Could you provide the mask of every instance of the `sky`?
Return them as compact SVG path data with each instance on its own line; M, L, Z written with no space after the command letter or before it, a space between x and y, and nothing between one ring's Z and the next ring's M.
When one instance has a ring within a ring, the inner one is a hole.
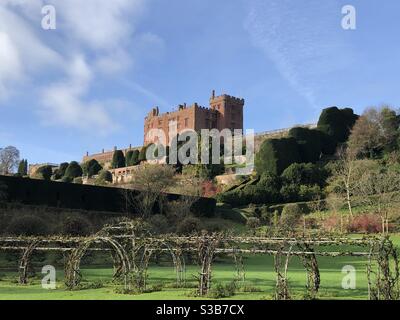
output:
M245 99L244 127L259 132L316 122L322 108L331 106L351 107L359 114L367 107L388 104L396 108L400 106L399 76L400 72L400 47L399 42L400 20L400 1L394 0L234 0L0 0L0 147L14 145L30 163L57 163L81 159L86 152L95 153L116 147L139 146L143 144L143 119L153 106L159 106L161 112L173 110L179 104L196 102L206 107L213 88L219 94L225 93ZM342 7L351 4L356 10L356 30L342 29ZM42 29L42 8L46 5L53 5L56 11L56 28L49 30Z

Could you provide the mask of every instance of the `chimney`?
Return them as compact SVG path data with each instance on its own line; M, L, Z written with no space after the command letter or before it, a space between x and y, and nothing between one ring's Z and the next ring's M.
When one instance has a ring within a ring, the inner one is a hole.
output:
M216 98L215 97L215 90L212 90L211 100L212 99Z

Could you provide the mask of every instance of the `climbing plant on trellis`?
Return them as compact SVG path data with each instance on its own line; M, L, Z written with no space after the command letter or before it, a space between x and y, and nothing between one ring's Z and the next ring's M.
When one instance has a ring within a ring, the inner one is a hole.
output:
M336 257L343 256L362 257L366 259L368 287L368 298L373 299L385 299L390 300L399 299L399 269L397 251L388 237L380 238L368 237L360 239L325 237L275 238L234 236L224 233L203 234L190 236L165 235L155 236L149 232L145 222L141 220L124 220L115 224L105 226L100 232L88 237L0 237L0 250L5 251L9 250L22 252L19 267L19 284L28 284L28 270L31 265L31 259L35 252L46 251L62 252L65 257L65 283L68 289L78 288L82 278L80 268L81 260L87 251L109 251L115 264L113 278L123 283L124 288L129 290L133 287L138 291L142 292L146 290L149 264L153 255L159 253L170 255L176 274L176 286L184 286L186 279L186 265L184 256L188 254L196 257L199 268L197 292L199 296L206 296L212 286L212 265L217 255L232 255L236 268L236 279L244 282L245 276L244 255L268 255L273 257L276 275L275 298L281 300L292 298L288 274L289 264L292 257L298 257L302 263L306 272L306 282L305 289L306 297L313 299L317 298L321 282L318 264L318 257Z

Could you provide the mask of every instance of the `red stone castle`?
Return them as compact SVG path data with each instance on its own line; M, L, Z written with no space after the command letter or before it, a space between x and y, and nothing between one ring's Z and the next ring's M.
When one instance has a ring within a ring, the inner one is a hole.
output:
M145 118L144 123L144 145L157 142L156 137L152 137L149 133L151 129L162 129L167 139L166 143L169 144L169 131L171 122L176 122L177 134L186 130L200 131L202 129L216 129L220 130L227 129L243 129L243 113L244 99L238 98L225 94L218 96L215 95L215 91L213 91L209 101L209 107L203 107L195 103L189 107L185 104L178 106L178 110L160 114L158 107L153 108ZM95 159L103 164L111 162L114 151L118 148L114 147L114 150L106 151L103 150L101 153L89 155L88 152L83 158L83 162ZM124 148L123 151L125 153L130 150L137 149L130 146L129 148Z
M190 106L185 104L179 105L177 111L169 112L160 114L158 107L153 108L145 118L144 127L144 145L157 142L158 137L152 136L151 129L159 129L163 131L167 140L166 143L169 144L169 132L172 122L175 123L177 132L178 133L188 130L193 130L197 132L203 129L217 129L219 130L228 129L232 130L237 129L243 129L243 113L244 99L238 98L224 94L219 96L215 96L215 91L213 91L210 100L210 107L204 107L200 106L196 103Z

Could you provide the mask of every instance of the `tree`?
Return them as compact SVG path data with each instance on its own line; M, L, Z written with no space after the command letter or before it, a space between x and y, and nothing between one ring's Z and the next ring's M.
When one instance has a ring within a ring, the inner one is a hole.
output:
M35 172L33 176L34 178L39 179L46 180L50 180L51 177L53 173L52 171L52 167L49 165L45 165L40 167L35 171Z
M305 185L318 185L322 187L325 184L328 174L325 169L317 165L310 163L294 163L284 170L281 176L285 182L290 184Z
M185 178L185 181L181 181L181 183L175 185L174 192L180 195L179 199L172 201L167 202L166 211L167 215L174 218L172 220L176 222L181 221L186 217L190 215L193 204L194 204L198 201L202 194L202 188L204 180L193 175L193 176Z
M147 146L143 146L140 150L139 157L138 156L138 161L141 162L146 161L146 158Z
M27 160L23 159L22 159L19 164L18 166L18 170L17 172L19 176L27 176L28 172L28 167Z
M13 146L9 146L2 149L0 149L0 174L8 175L9 174L13 173L16 167L18 166L20 153L18 149Z
M290 138L273 139L269 139L263 142L260 148L260 150L256 155L255 160L255 164L256 170L258 174L269 173L277 175L280 175L287 167L293 163L301 163L301 158L299 152L298 144L294 138L290 137Z
M122 151L123 150L115 150L113 155L112 162L112 168L122 168L126 166L125 157Z
M110 172L106 170L101 170L98 175L95 182L96 185L104 185L108 183L112 183L113 179L111 172Z
M126 165L129 166L134 166L138 164L139 162L139 150L135 150L137 149L133 150L129 150L126 155Z
M372 157L376 154L378 154L383 150L390 152L396 148L397 141L399 134L399 121L397 117L396 112L387 107L381 108L370 108L365 111L362 116L359 117L352 130L348 141L348 145L357 156L365 156Z
M357 190L360 200L378 214L381 220L383 233L388 233L388 215L390 207L392 207L394 202L399 201L400 181L400 177L399 173L392 170L382 170L382 168L376 168L374 169L364 171L360 180L357 186Z
M329 187L327 191L345 199L351 217L353 217L353 201L357 196L358 184L364 171L376 165L374 162L366 160L357 160L355 154L352 149L349 148L345 149L343 148L338 151L339 160L335 162L331 170L332 174L329 180Z
M53 180L58 180L64 177L65 175L66 170L68 167L69 163L65 162L64 162L60 164L58 168L54 171Z
M297 204L288 204L284 206L280 219L280 223L281 227L288 231L294 231L294 230L298 224L301 216L302 211L299 205Z
M323 152L323 133L320 131L303 127L294 127L289 132L289 136L295 138L299 146L299 151L301 156L302 162L309 163L309 162L314 163L319 160Z
M83 173L83 171L81 167L76 161L72 161L68 166L65 172L64 177L66 177L72 180L77 177L81 177Z
M137 195L133 196L131 192L127 191L124 191L124 195L127 202L135 207L140 214L144 217L148 217L152 214L155 204L160 202L162 194L166 189L174 184L174 177L175 171L173 167L168 165L145 165L142 169L137 171L135 175L134 184L130 186L134 189L142 191Z
M353 109L349 108L340 109L336 107L330 107L323 110L320 116L317 126L318 130L322 131L330 136L337 142L345 142L350 134L350 131L357 119L359 115L354 114Z
M127 167L131 166L132 158L133 150L130 150L126 152L125 159L126 165Z
M91 177L98 174L102 169L102 167L98 162L97 160L93 159L90 160L83 164L82 168L83 172L83 174L88 175L86 176Z

